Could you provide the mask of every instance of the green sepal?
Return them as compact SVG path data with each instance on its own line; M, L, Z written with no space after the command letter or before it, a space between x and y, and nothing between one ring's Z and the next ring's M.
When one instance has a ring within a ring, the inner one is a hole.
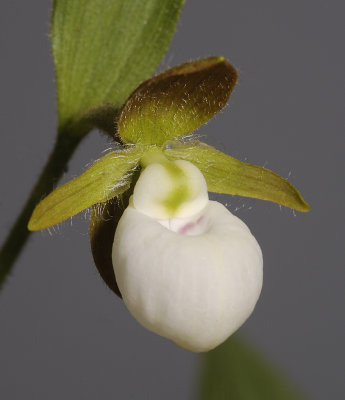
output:
M118 121L118 132L125 143L140 143L146 145L162 145L167 141L182 135L186 135L194 131L220 111L225 105L237 81L237 73L234 67L222 57L211 57L190 62L177 66L142 83L133 93L121 109Z
M34 210L28 225L28 229L32 231L44 229L56 224L95 204L104 202L124 192L129 187L131 180L131 176L141 157L141 150L135 148L130 150L120 150L111 152L107 154L100 159L83 174L61 186L51 193L38 204Z
M203 174L210 192L222 193L252 197L277 203L299 211L305 212L310 210L310 206L306 203L298 191L292 184L275 173L265 168L251 164L243 162L219 151L212 147L201 142L196 141L188 144L177 144L172 143L165 151L166 156L172 160L183 159L191 162L197 166Z
M184 0L151 0L139 1L117 0L54 0L52 13L51 34L52 50L55 64L59 121L60 129L77 124L83 113L90 109L103 103L110 103L119 108L134 89L145 79L152 75L165 53L170 43Z

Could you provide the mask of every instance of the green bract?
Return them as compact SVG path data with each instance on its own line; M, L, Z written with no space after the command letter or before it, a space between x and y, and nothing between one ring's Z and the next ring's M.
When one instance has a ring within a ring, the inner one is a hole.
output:
M310 208L296 189L288 182L273 172L261 167L239 161L199 141L184 141L184 137L205 123L224 107L233 89L237 79L237 71L222 57L211 57L205 59L189 62L173 68L144 82L135 90L122 107L117 123L119 135L123 143L121 150L113 151L102 158L83 174L57 189L45 198L35 209L28 226L30 230L39 230L58 223L88 207L103 203L101 211L95 206L91 215L90 235L93 254L96 265L109 287L119 294L111 263L111 244L118 221L127 205L140 169L154 162L170 165L172 161L182 159L192 162L203 174L207 183L208 191L213 192L247 196L271 201L301 211L308 211ZM109 223L109 218L99 218L104 213L114 217ZM181 199L177 195L176 202Z
M53 6L51 32L52 49L55 63L59 121L60 130L68 128L71 130L71 125L78 124L89 116L88 111L95 108L104 114L100 108L104 105L108 110L110 102L114 109L120 108L128 96L141 82L152 74L164 55L170 43L182 5L185 0L150 0L140 1L118 0L54 0Z

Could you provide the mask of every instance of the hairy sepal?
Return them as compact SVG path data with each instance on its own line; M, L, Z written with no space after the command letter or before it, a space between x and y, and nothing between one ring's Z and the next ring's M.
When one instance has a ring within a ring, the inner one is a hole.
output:
M138 164L141 154L141 150L135 148L128 150L123 150L113 151L107 154L100 159L83 174L61 186L52 192L37 205L32 215L28 225L29 230L34 231L44 229L61 222L66 219L95 204L104 202L122 193L129 188L132 174Z
M147 145L162 145L165 141L182 135L186 135L194 131L220 111L225 105L237 81L237 73L234 67L222 57L212 57L204 59L193 61L177 66L142 83L132 94L121 109L118 122L118 132L125 143L139 143Z
M295 187L289 182L277 174L263 167L258 166L240 161L212 147L201 142L196 141L186 144L171 143L164 153L171 160L183 159L191 162L200 169L206 179L208 190L212 192L230 194L256 198L271 201L296 210L304 212L309 211L310 207L305 201Z

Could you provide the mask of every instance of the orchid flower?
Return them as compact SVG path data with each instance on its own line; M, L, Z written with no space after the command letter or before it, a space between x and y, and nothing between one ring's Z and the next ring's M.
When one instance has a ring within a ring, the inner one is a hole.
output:
M202 174L191 162L181 160L171 162L151 163L144 169L135 187L133 195L118 224L113 245L113 264L117 282L125 304L134 317L144 326L150 330L172 340L182 347L195 352L208 351L221 343L239 327L248 318L258 299L262 284L262 255L259 245L245 224L238 218L233 215L219 202L209 201L206 182Z
M218 202L208 200L208 192L223 193L253 197L274 202L301 211L308 211L309 207L297 190L287 181L267 169L239 161L193 138L193 132L225 106L237 80L237 71L222 57L210 58L189 62L173 68L142 83L125 102L117 117L116 149L105 155L83 174L55 190L39 203L33 213L28 226L29 230L41 230L58 223L92 206L90 229L91 247L95 263L102 277L110 288L123 299L129 311L146 328L173 341L185 349L196 352L207 351L217 346L240 327L251 313L259 297L262 285L262 255L259 245L246 225Z

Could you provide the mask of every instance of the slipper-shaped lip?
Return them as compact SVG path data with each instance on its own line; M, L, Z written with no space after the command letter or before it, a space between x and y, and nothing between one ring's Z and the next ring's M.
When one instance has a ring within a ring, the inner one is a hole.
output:
M260 247L248 228L240 219L233 215L220 203L210 200L204 209L190 219L161 221L150 217L136 210L131 203L126 209L118 225L113 246L113 262L116 278L126 306L139 323L148 329L173 341L185 349L196 352L208 351L221 343L244 323L251 313L260 295L262 284L262 255Z

